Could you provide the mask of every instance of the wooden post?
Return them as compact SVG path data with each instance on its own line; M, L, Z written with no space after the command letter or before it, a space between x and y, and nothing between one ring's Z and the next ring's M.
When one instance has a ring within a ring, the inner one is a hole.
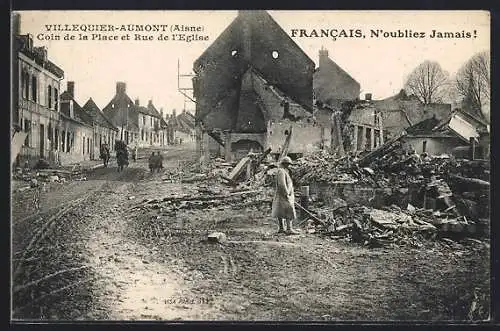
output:
M371 137L370 141L371 145L370 146L370 150L374 150L375 148L375 135L374 128L370 128L370 135L371 133L370 139Z
M358 147L358 127L357 125L353 125L353 129L354 133L353 135L352 150L354 152L356 152Z
M231 142L231 133L229 132L225 132L224 135L224 143L225 155L225 159L227 162L231 162L232 161Z
M469 157L470 160L474 160L475 158L476 146L476 142L474 137L470 137L469 140L470 142Z

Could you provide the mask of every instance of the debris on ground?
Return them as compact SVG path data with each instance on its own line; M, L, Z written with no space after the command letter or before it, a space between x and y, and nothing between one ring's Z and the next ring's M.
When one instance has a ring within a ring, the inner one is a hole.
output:
M16 168L12 174L13 180L18 181L18 190L21 192L26 190L30 187L38 187L40 183L64 183L68 181L81 181L87 180L87 170L77 165L70 169L58 168L32 169L26 168ZM23 181L27 184L23 186Z

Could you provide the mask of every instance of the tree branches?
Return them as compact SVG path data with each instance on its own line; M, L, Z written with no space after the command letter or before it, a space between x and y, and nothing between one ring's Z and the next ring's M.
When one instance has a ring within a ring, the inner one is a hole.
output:
M408 77L405 86L405 90L410 94L417 96L424 104L428 104L436 102L442 102L444 92L449 83L449 77L448 73L444 71L438 63L426 60L416 68L412 72Z
M455 81L455 87L468 108L473 111L480 112L485 106L489 106L490 98L490 56L488 51L484 51L474 55L458 70Z

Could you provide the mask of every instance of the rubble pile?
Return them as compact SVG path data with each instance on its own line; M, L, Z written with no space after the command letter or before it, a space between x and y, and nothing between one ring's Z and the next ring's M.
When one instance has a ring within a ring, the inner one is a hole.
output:
M422 241L439 237L457 237L475 236L480 237L486 235L488 231L485 224L477 221L470 220L463 216L456 216L452 214L420 208L416 208L411 205L404 209L394 205L379 209L362 206L349 206L345 204L335 209L329 208L319 208L315 212L318 217L324 220L321 224L313 219L307 219L306 228L308 233L318 233L329 236L333 239L347 238L354 242L371 247L380 247L390 245L410 245L420 247Z
M376 187L385 187L402 186L407 187L412 183L434 175L446 176L451 172L459 172L458 166L463 167L461 163L447 156L429 157L423 162L415 154L409 155L405 152L401 144L396 143L381 156L375 159L366 166L360 166L358 158L352 155L348 155L341 158L336 158L332 155L325 152L315 153L299 159L291 168L295 182L300 185L307 185L312 182L323 183L334 183L349 182L370 185Z
M80 167L74 166L71 170L61 169L43 169L33 170L26 168L16 168L12 175L13 180L21 181L26 183L26 185L19 184L19 191L27 190L38 186L43 183L65 183L66 181L73 180L80 181L87 180L86 171Z
M161 199L151 199L142 201L141 203L131 208L131 210L139 210L143 211L154 210L160 210L163 215L175 216L176 212L183 209L188 209L192 210L197 209L213 209L224 208L231 205L231 208L242 208L269 203L269 193L262 190L248 190L234 189L230 190L219 188L209 188L206 186L198 186L198 194L174 195L168 196Z

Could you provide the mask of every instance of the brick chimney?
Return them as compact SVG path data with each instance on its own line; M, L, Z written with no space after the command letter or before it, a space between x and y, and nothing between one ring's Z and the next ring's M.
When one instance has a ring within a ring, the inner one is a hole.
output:
M116 85L116 94L121 95L126 93L126 83L124 82L117 82Z
M367 101L371 101L372 99L372 93L366 93L365 96L365 100Z
M68 81L67 84L67 92L72 96L70 97L74 98L74 89L75 85L74 81Z
M153 100L149 100L148 103L148 107L152 107L153 106L152 101Z
M21 23L21 18L19 13L13 13L12 18L12 34L15 36L19 36L21 33L20 29Z
M135 106L139 106L140 104L140 102L138 98L136 99L135 100Z
M321 67L325 65L329 58L328 51L322 47L319 51L319 67Z
M162 120L164 117L164 113L163 108L160 108L160 113Z

